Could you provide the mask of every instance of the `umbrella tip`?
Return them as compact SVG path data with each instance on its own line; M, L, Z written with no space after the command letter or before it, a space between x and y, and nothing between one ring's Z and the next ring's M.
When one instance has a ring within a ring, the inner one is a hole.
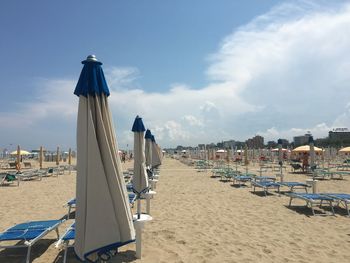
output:
M137 115L134 122L132 129L133 132L142 132L146 130L143 123L142 118Z
M86 59L88 61L96 61L97 62L98 61L95 55L91 54L93 55L88 55Z

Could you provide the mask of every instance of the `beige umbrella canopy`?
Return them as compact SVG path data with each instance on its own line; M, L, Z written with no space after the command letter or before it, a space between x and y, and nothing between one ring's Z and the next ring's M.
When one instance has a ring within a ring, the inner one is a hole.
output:
M19 153L19 155L30 155L31 153L27 151L23 150L20 150ZM9 154L13 155L17 155L18 154L17 150L14 151Z
M275 149L271 149L271 152L279 152L279 148L273 148ZM288 150L284 148L282 148L282 152L287 152Z
M339 153L350 153L350 145L349 147L345 147L339 150Z
M301 146L296 148L292 150L292 153L299 153L306 152L310 152L310 146L308 145L303 145L305 146ZM324 151L320 148L316 147L314 147L314 151L320 153Z

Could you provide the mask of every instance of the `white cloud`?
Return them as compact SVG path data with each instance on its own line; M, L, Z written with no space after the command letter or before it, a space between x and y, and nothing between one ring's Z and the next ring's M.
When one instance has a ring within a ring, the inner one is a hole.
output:
M112 87L117 90L131 88L131 87L135 87L135 82L139 77L139 71L137 68L131 67L111 67L105 69L105 74L106 80L110 87Z
M215 142L227 139L245 139L257 133L266 136L266 140L275 140L281 137L290 139L294 136L310 131L317 137L324 137L332 127L350 127L350 95L349 91L350 75L350 54L348 50L350 43L350 5L346 3L299 1L294 1L277 6L267 13L254 19L249 23L237 29L223 39L215 53L209 56L207 73L209 84L199 89L194 89L184 84L173 84L170 89L161 93L144 91L137 82L140 74L136 68L105 68L106 77L111 90L110 103L117 129L118 140L122 147L132 143L131 126L136 115L142 116L146 126L152 130L158 142L164 146L175 146L179 144L193 145L203 142ZM0 113L0 121L5 121L13 126L19 125L11 120L22 118L27 126L31 126L40 121L56 117L74 122L78 100L72 94L77 80L47 80L38 85L42 93L34 103L25 103L7 116Z
M193 126L199 126L199 127L203 126L203 122L192 115L187 115L182 118L190 125Z
M71 80L64 80L56 79L52 80L46 79L41 79L36 82L36 86L38 87L33 96L35 101L27 101L15 103L13 110L7 113L0 113L0 122L7 125L12 128L20 128L24 129L36 124L39 121L47 118L52 120L52 121L64 119L70 119L76 116L77 110L77 101L76 96L73 96L74 86L75 88L75 82Z

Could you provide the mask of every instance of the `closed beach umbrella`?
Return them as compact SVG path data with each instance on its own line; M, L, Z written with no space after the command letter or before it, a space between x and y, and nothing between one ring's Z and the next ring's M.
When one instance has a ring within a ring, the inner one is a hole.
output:
M156 167L162 164L161 163L161 162L159 154L158 147L156 143L154 135L150 136L152 137L152 160L151 158L152 164L152 168Z
M68 164L71 165L72 161L71 163L72 159L72 155L71 148L69 148L68 155Z
M282 167L283 159L283 153L282 144L282 140L280 139L278 139L278 153L279 159L279 163Z
M312 136L309 137L309 141L310 151L309 150L310 158L310 166L313 167L314 167L315 163L315 152L314 141Z
M94 260L98 258L97 254L106 254L115 248L115 244L127 243L135 239L135 233L132 215L130 210L127 192L121 168L121 162L117 154L118 148L107 97L110 95L100 62L96 60L95 56L88 56L86 60L82 62L84 66L74 92L79 98L77 129L77 173L76 196L76 217L75 221L76 231L74 250L81 260Z
M21 169L21 163L20 165L21 161L21 150L19 145L17 146L17 150L16 157L17 155L16 162L16 167L17 171L20 171Z
M278 139L278 152L279 160L280 170L281 182L283 182L283 156L282 141L281 139Z
M244 165L248 166L249 163L248 158L248 150L247 145L245 145L244 154Z
M152 161L152 135L150 130L148 129L147 128L145 135L145 151L146 165L149 169L151 167Z
M42 169L43 159L43 148L44 147L40 146L39 157L39 165L40 169Z
M60 154L59 149L60 151L59 146L57 146L56 157L56 165L59 165L60 161Z
M134 171L132 179L133 190L136 194L138 198L137 203L137 210L138 218L140 218L141 212L141 194L146 192L148 189L148 178L145 165L145 139L144 141L145 128L141 118L138 115L135 119L132 129L132 132L134 132Z

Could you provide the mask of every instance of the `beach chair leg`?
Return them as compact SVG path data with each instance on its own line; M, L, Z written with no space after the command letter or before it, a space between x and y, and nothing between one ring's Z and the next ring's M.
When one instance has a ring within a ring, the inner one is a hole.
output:
M306 203L310 204L310 207L314 216L316 215L314 211L313 204L309 202Z
M294 198L290 197L289 206L290 208L292 201L292 199Z
M63 263L66 263L68 249L68 245L66 243L65 245L64 252Z
M31 246L28 246L26 258L26 263L30 263L30 258Z
M55 231L57 235L57 240L59 240L59 233L58 226L55 230Z
M332 211L332 215L335 216L335 212L333 206L332 201L329 201L329 205L330 205Z
M68 208L67 220L69 220L70 219L71 207L70 205Z
M345 203L345 207L347 211L348 215L349 218L350 216L350 212L347 201L343 202Z

